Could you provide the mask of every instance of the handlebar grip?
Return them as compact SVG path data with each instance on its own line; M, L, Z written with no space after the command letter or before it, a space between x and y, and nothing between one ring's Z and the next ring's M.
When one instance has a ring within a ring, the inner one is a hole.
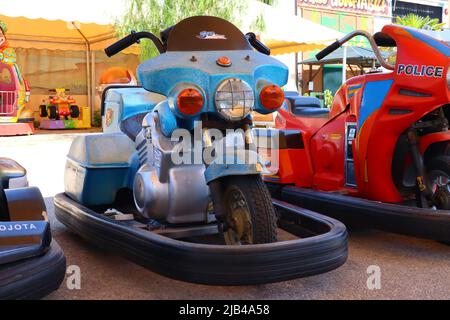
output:
M105 52L108 57L111 57L117 54L123 50L127 48L136 43L138 39L137 40L134 33L131 34L116 42L111 45L105 49Z
M271 52L270 48L269 48L263 43L259 40L257 38L255 34L250 32L246 34L247 39L252 46L259 52L270 56Z
M341 45L340 41L338 40L324 49L317 54L316 55L316 59L319 61L333 52L338 49Z

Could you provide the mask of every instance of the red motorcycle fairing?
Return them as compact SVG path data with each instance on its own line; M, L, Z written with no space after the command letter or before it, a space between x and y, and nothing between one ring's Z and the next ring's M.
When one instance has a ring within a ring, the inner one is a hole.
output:
M439 132L428 134L422 137L419 142L419 150L422 155L424 155L431 146L436 144L438 143L447 142L444 147L447 147L450 143L450 131L445 131L447 132Z
M294 184L300 187L310 187L313 182L313 177L314 167L311 156L311 147L309 142L317 130L330 120L327 118L316 118L297 116L292 113L290 104L287 99L285 106L279 110L275 120L276 128L288 130L298 130L303 141L303 148L294 148L280 149L279 152L280 167L277 176L266 177L265 180L271 180L278 183L285 184Z
M286 128L301 130L305 148L303 157L313 166L296 163L299 173L294 185L318 190L346 192L372 200L394 203L403 202L403 197L398 190L392 178L392 162L399 137L418 121L435 110L449 103L449 92L446 79L446 74L449 63L449 47L445 44L411 29L391 25L384 27L382 32L394 40L398 48L395 68L392 72L366 75L355 77L347 81L336 94L328 120L319 122L280 112L281 121L277 121L277 128L282 129ZM422 155L429 146L439 142L448 141L450 137L447 132L421 136L419 140ZM349 141L347 136L349 128L354 129L356 123L356 136ZM280 162L282 167L289 161L282 158ZM280 168L280 181L283 180L283 168ZM351 162L346 155L351 155ZM300 155L302 151L295 150Z

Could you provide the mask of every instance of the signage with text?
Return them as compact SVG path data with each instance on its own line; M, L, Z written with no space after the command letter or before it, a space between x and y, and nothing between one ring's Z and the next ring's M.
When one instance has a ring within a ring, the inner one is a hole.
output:
M388 15L390 14L389 5L389 0L297 0L298 6L303 7L310 7L344 11L348 12L363 13L371 14Z

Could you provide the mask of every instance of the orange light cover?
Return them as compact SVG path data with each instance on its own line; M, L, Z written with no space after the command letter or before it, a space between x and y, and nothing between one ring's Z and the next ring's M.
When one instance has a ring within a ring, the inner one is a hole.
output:
M192 116L200 112L204 104L204 100L203 96L199 91L195 89L190 88L184 90L179 93L177 100L177 104L179 109L181 113Z
M226 67L230 67L232 64L232 62L230 58L223 56L224 57L220 57L217 61L217 63L219 66Z
M279 86L273 85L268 85L261 90L260 97L260 101L263 107L269 110L275 110L279 108L283 105L285 98L284 92L283 91Z

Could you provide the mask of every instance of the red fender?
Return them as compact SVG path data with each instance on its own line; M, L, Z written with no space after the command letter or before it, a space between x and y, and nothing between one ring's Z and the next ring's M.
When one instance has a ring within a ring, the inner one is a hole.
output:
M450 143L450 131L445 131L447 132L442 132L432 133L421 137L419 144L419 149L421 154L424 154L430 146L436 143L447 141L449 141Z

